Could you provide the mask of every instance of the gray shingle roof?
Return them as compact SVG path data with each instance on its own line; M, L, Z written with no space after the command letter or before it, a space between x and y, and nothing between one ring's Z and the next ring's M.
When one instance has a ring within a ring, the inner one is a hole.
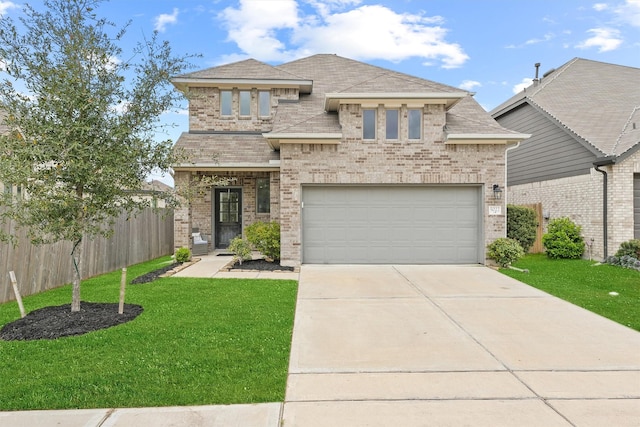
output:
M214 67L182 75L176 77L185 78L193 78L198 79L202 78L213 79L261 79L282 80L301 79L301 77L295 75L254 59L248 59L237 62Z
M448 134L483 134L487 135L494 134L507 134L518 135L521 133L504 128L497 122L470 96L462 99L447 112L446 123L446 130Z
M640 143L640 131L632 128L634 121L638 124L640 103L640 69L578 58L574 58L547 76L538 85L532 85L494 109L490 113L495 117L522 102L527 102L539 108L606 156L619 156Z
M223 133L183 133L174 146L178 149L184 149L193 156L184 165L191 163L215 166L216 164L231 165L261 166L267 164L272 160L279 160L279 153L271 149L261 134Z

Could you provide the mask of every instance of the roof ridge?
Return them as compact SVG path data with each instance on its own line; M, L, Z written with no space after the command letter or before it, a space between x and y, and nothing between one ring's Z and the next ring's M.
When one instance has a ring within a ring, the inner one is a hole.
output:
M619 135L618 136L614 145L612 148L611 154L615 154L618 146L626 130L630 124L635 113L640 110L640 105L636 105L633 109L629 115Z

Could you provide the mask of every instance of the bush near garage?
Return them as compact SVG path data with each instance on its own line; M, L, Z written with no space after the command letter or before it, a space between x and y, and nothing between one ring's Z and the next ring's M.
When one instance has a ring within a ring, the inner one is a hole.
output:
M507 237L517 241L525 252L528 252L535 242L538 224L535 212L533 209L523 206L507 205Z
M523 249L515 239L505 238L498 238L488 246L488 257L493 260L501 266L506 268L524 256L525 254Z
M245 228L245 233L248 241L252 244L255 249L261 253L267 258L274 261L280 260L280 225L277 221L268 222L258 221Z
M581 227L573 222L569 217L562 217L551 220L548 226L548 232L543 236L542 240L548 257L554 259L577 259L581 258L585 250L585 245L584 240L581 234Z
M629 256L640 260L640 239L633 239L622 243L619 248L615 255L616 257L620 258L625 256Z

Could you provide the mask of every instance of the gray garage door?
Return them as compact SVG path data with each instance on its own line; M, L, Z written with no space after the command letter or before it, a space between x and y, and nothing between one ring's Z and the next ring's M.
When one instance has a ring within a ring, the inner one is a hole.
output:
M479 186L307 186L303 187L303 263L354 264L368 263L375 264L395 263L402 264L457 264L481 262L482 251L480 243L482 239L481 222L481 192Z

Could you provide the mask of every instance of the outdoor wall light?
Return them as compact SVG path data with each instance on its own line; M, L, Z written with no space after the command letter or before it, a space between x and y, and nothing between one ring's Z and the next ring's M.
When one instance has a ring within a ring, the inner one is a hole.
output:
M500 184L493 184L493 188L492 186L494 198L496 200L500 200L502 197L503 190L502 189L499 185Z

